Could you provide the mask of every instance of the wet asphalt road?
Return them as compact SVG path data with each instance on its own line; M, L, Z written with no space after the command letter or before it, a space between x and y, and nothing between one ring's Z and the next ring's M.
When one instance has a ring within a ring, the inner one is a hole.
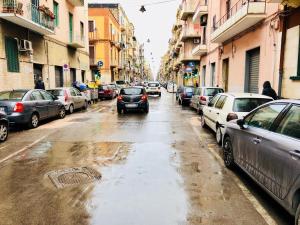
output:
M239 224L292 224L293 220L281 207L270 198L242 172L238 170L232 172L225 169L220 157L220 148L216 145L211 131L200 128L200 122L196 113L187 108L182 108L175 103L175 96L164 92L162 98L150 98L150 111L148 115L141 113L117 114L114 101L104 101L91 106L87 112L78 112L61 120L49 121L34 130L11 131L8 141L0 145L0 224L52 225L59 224L132 225ZM88 167L90 172L83 173L82 167Z

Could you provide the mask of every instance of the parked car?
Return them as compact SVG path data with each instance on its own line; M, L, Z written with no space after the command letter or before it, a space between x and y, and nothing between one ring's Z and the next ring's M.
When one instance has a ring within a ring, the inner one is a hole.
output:
M300 219L300 124L300 100L278 100L264 105L254 110L242 119L232 121L227 125L224 137L223 147L224 163L229 168L233 168L236 164L243 170L272 197L288 211L291 215L295 216L295 225L299 225Z
M58 99L58 98L43 90L34 90L20 90L4 91L0 92L0 110L5 112L9 121L11 125L18 124L25 124L31 128L35 128L39 126L40 121L46 119L54 117L63 118L65 117L65 113L66 111L64 106Z
M71 87L65 87L61 88L57 88L48 90L46 90L54 96L56 96L61 103L65 106L66 111L67 111L71 114L75 111L73 110L82 109L87 109L88 107L88 101L86 97L87 96L85 96L75 88Z
M128 86L127 82L124 80L118 80L114 82L116 83L116 84L120 89L123 88L124 88Z
M237 119L241 119L248 113L257 107L263 104L273 100L271 97L266 96L257 94L247 93L221 93L212 98L208 105L203 107L203 114L201 117L202 126L207 126L211 128L216 134L216 139L218 144L221 144L222 141L226 123L232 120Z
M6 140L8 136L9 128L9 124L6 114L4 112L3 108L0 108L0 143L6 141Z
M113 83L108 85L115 91L117 96L118 96L121 88L117 87L119 86L117 85Z
M193 95L194 91L194 87L187 86L183 86L185 87L180 88L178 94L178 103L181 105L189 105Z
M117 99L117 110L120 115L123 112L121 111L126 112L132 110L141 110L148 114L149 110L149 105L147 93L144 87L127 87L129 88L125 88L121 89L120 94Z
M117 95L116 91L109 85L100 85L98 89L99 93L98 95L99 99L114 99Z
M167 85L167 92L171 93L175 93L177 89L177 87L176 83L173 82L169 82Z
M160 98L161 96L161 87L159 82L149 82L146 88L146 91L148 95L159 95Z
M224 91L222 88L216 87L200 87L195 89L193 97L192 97L190 106L195 109L196 109L199 114L201 115L203 112L203 107L208 104L208 103L215 95L220 93L224 93Z

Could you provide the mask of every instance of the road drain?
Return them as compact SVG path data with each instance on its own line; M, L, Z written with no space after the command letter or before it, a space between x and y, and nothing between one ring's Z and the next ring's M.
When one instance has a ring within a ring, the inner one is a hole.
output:
M55 186L57 188L63 188L67 186L77 185L90 183L101 179L101 174L97 171L91 168L87 167L79 167L75 168L71 168L49 172L47 175L52 182Z

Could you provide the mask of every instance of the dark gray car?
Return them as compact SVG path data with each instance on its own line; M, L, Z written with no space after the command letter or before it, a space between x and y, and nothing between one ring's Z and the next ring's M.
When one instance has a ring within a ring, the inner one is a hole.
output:
M295 224L300 225L300 219L299 215L300 211L300 101L296 100L283 100L270 102L256 109L247 115L244 119L235 121L228 123L224 137L223 146L224 162L227 167L232 168L235 164L240 167L262 187L291 214L295 216Z
M49 93L43 90L13 90L11 91L6 91L0 92L0 111L5 112L9 121L11 125L18 124L25 124L32 128L38 127L40 121L46 119L54 117L65 118L65 108L63 104L55 97Z

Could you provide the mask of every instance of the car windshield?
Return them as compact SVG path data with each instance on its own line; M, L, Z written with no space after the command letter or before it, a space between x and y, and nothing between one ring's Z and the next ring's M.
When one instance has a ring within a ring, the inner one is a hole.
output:
M0 92L0 100L22 100L24 96L27 92L28 91L6 91L4 92Z
M110 88L106 85L105 86L101 86L100 85L99 90L108 90Z
M116 84L119 85L124 85L125 83L125 81L116 81Z
M139 95L143 94L143 89L139 88L129 88L125 89L122 89L121 92L122 95Z
M151 87L158 87L159 85L159 83L148 83L148 86Z
M64 91L61 89L57 89L55 90L47 90L48 92L55 96L64 96Z
M191 87L187 87L186 89L185 87L185 92L192 93L193 93L194 89Z
M217 88L208 88L204 90L204 96L215 96L215 95L220 93L224 93L223 89Z
M261 105L270 101L271 101L271 99L255 98L238 98L234 100L233 109L234 112L249 112Z

